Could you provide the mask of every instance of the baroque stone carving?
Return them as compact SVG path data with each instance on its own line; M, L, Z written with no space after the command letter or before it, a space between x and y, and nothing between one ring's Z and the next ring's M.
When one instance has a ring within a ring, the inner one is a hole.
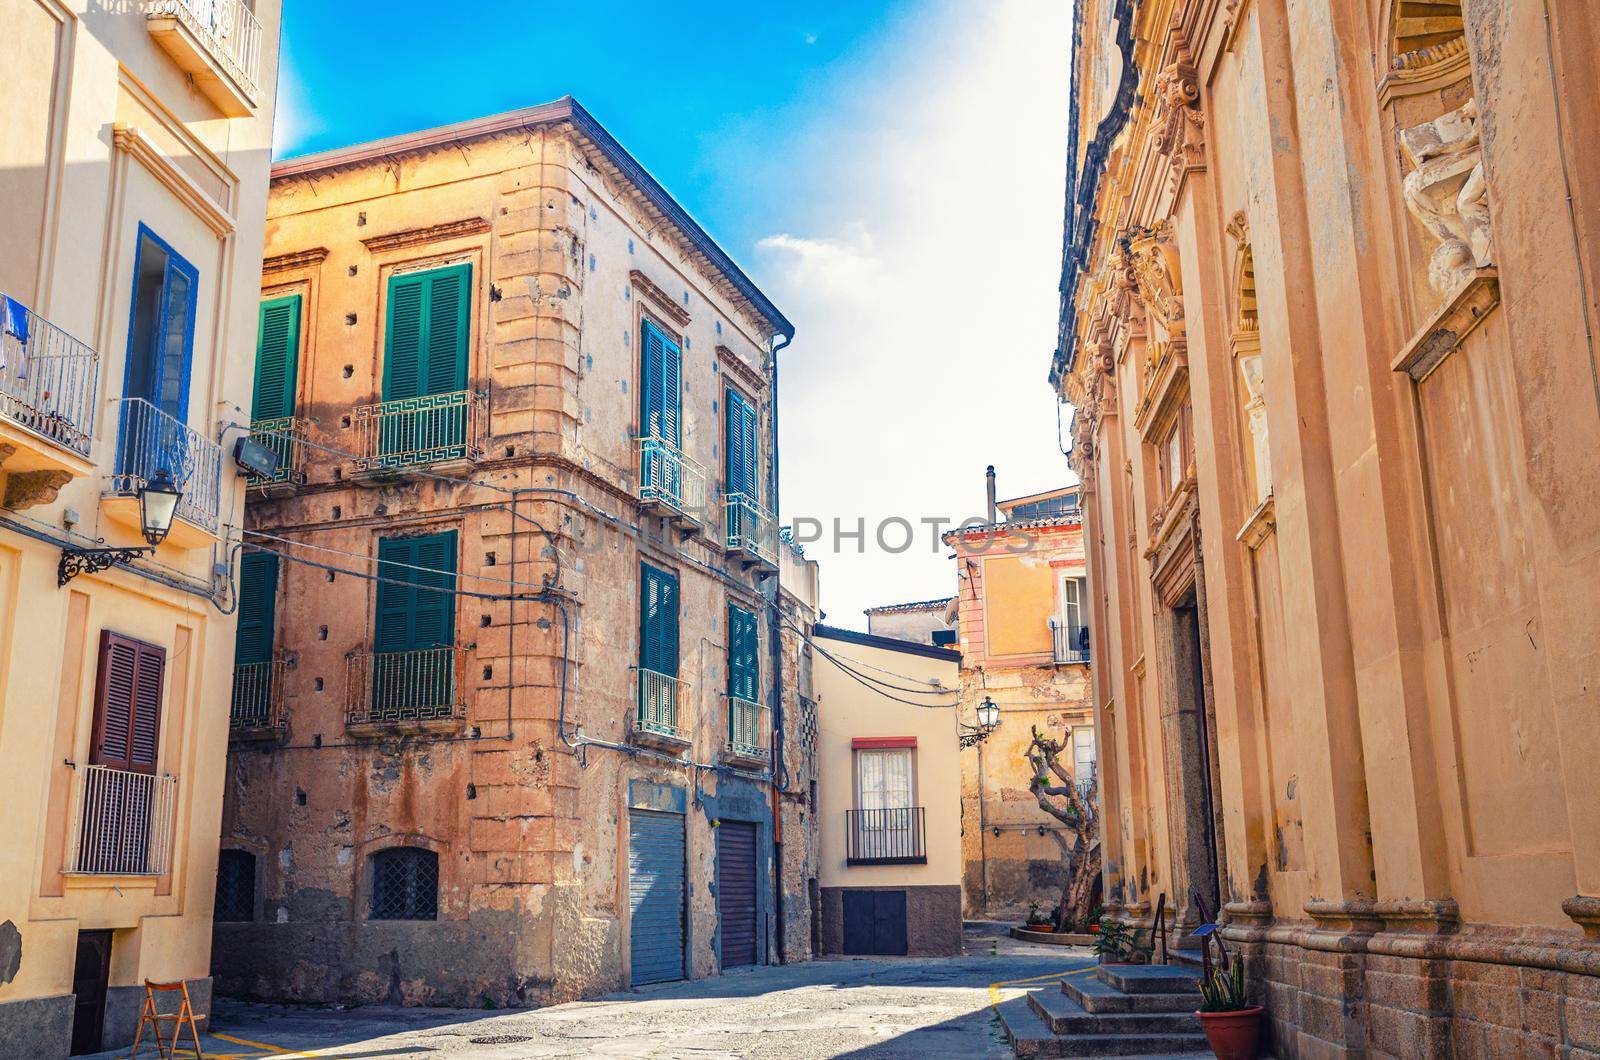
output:
M1176 193L1186 175L1204 166L1204 114L1199 107L1200 92L1197 73L1180 32L1177 36L1177 58L1158 74L1155 81L1152 117L1152 145L1155 151L1168 161L1171 171L1171 190Z
M1476 100L1470 99L1460 107L1433 120L1400 131L1401 146L1415 169L1404 180L1404 195L1408 208L1433 238L1440 241L1430 257L1429 282L1441 294L1448 295L1472 277L1476 269L1492 264L1492 238Z
M39 505L51 503L55 500L61 487L68 483L73 476L66 470L46 470L13 472L7 478L2 507L11 510L22 510Z

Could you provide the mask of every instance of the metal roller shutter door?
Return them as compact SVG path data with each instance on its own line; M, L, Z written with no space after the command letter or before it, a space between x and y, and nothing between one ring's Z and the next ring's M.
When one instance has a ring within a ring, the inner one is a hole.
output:
M631 984L635 986L682 979L684 966L685 824L682 815L634 809L629 812L629 854L631 917Z
M722 821L716 829L718 866L718 908L721 938L720 949L722 968L757 964L757 941L758 929L756 891L757 826L753 822Z

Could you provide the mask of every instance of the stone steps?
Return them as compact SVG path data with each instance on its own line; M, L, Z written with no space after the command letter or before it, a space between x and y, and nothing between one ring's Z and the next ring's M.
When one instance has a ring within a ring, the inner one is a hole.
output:
M1167 1056L1209 1056L1207 1045L1196 1011L1200 1002L1195 970L1179 966L1111 965L1098 967L1093 974L1065 975L1059 984L1049 984L995 1006L1016 1057Z

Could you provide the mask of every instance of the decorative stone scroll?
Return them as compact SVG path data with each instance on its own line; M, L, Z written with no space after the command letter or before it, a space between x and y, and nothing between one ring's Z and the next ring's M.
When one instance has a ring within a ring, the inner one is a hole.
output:
M1152 146L1170 165L1171 191L1176 194L1188 174L1203 168L1205 159L1204 114L1199 107L1200 92L1197 72L1181 32L1174 27L1176 42L1176 59L1160 71L1155 80L1152 119Z
M1492 239L1476 100L1471 98L1459 108L1427 122L1400 131L1401 146L1414 169L1404 180L1404 200L1414 216L1438 243L1429 260L1429 280L1434 289L1446 297L1492 263Z

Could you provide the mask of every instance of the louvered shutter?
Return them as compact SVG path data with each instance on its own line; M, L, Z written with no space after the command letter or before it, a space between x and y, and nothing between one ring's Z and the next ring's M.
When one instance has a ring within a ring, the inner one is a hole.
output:
M287 417L294 415L300 321L301 298L297 295L262 302L259 313L257 358L253 397L252 418L257 420Z
M103 630L101 635L90 765L154 774L159 752L159 725L165 654L162 648Z
M759 485L757 475L756 416L754 407L737 391L726 390L726 433L727 489L729 494L744 493L752 502L759 503Z
M678 625L677 578L670 573L642 564L641 641L641 667L673 677L678 675Z
M383 395L386 402L466 390L470 319L470 265L464 264L425 272L398 275L390 279L386 327L386 347Z
M728 610L728 651L729 657L728 694L750 701L756 701L758 693L759 673L757 653L757 626L755 614L730 604Z
M385 362L383 377L383 397L386 401L417 397L423 393L423 357L425 297L428 274L408 274L391 278L387 306Z
M379 539L379 578L375 622L375 651L394 652L454 644L454 595L432 589L454 590L455 584L457 532L449 531L424 537Z
M665 336L651 323L645 320L643 328L640 381L641 418L641 437L664 438L663 418L665 403L663 388L663 363L665 355Z
M675 448L681 448L681 428L682 422L681 399L681 348L669 339L664 339L664 345L662 390L664 399L662 423L664 440Z
M270 662L274 643L276 598L279 572L279 558L275 553L253 552L244 555L240 562L238 620L236 636L236 666Z
M428 282L427 299L426 359L422 381L425 394L441 394L464 390L467 384L467 358L469 327L469 296L470 266L464 264L424 274Z

